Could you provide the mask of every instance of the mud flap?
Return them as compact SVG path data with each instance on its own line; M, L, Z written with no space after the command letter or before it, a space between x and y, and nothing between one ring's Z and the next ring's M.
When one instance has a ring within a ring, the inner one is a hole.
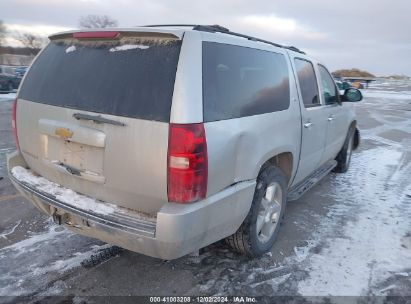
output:
M359 147L360 143L360 133L357 127L355 130L354 138L354 142L353 149L355 150Z
M53 222L58 225L62 225L62 216L56 212L54 212L52 216Z

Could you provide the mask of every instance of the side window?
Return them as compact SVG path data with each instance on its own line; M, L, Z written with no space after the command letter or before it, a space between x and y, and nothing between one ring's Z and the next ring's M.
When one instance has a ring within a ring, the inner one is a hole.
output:
M214 121L256 115L289 109L290 101L290 85L288 68L285 56L282 54L244 47L211 42L203 42L203 97L204 121Z
M312 63L303 59L297 58L294 60L299 84L303 102L306 108L308 107L319 106L320 104L317 81Z
M335 103L339 101L339 94L336 86L334 81L332 77L328 71L324 66L320 65L319 66L320 75L321 81L321 88L322 94L324 98L325 104L331 104Z

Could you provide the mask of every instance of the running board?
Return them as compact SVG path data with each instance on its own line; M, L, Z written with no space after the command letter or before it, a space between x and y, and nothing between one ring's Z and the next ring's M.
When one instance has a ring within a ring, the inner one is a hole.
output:
M314 172L301 182L295 186L291 188L287 198L289 202L290 201L294 201L298 199L309 190L314 186L323 178L337 165L337 161L335 160L331 160L316 170Z

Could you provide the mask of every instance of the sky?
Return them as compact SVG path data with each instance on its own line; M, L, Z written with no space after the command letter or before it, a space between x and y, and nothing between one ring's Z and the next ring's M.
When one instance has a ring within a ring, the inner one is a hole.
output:
M106 14L117 20L120 27L130 27L139 25L176 23L193 24L219 24L235 32L239 32L286 45L293 45L305 51L325 64L332 70L343 68L359 68L380 76L399 74L411 75L411 2L404 0L333 0L290 0L286 1L274 0L211 0L205 1L183 0L12 0L0 0L0 18L6 25L10 31L25 31L43 35L48 35L55 32L78 28L79 17L90 14Z

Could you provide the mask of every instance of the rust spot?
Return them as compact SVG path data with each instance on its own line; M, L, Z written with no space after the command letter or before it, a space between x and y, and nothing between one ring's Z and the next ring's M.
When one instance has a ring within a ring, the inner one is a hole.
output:
M72 137L73 136L73 132L69 129L61 127L57 128L56 127L55 134L56 135L63 139L67 139Z

